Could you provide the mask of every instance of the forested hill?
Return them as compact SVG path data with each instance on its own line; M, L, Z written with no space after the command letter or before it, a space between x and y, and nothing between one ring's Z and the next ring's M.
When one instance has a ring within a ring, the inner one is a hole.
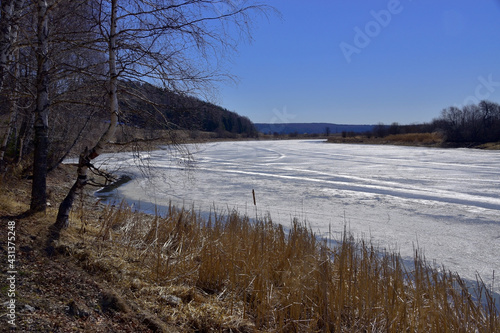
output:
M343 124L321 123L256 123L255 125L258 131L266 134L271 134L275 133L280 134L290 134L294 133L301 134L331 134L344 132L353 132L357 133L373 131L374 125L349 125Z
M127 123L132 123L136 126L143 127L157 126L167 121L171 128L175 128L194 131L216 132L220 137L230 137L236 135L247 137L257 137L257 130L253 123L246 117L241 116L220 106L204 101L194 97L180 94L148 84L135 82L121 82L123 89L121 89L120 109L124 111L123 113L128 115Z

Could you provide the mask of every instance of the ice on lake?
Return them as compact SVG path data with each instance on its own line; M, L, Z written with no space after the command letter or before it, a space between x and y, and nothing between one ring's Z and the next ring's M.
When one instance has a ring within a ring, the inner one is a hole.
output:
M493 282L493 271L498 277L500 269L500 152L466 149L445 149L375 145L330 144L320 140L310 141L258 141L213 143L186 146L192 157L167 149L141 154L141 161L129 153L100 156L97 165L102 164L108 171L131 175L134 180L118 188L114 194L148 211L155 205L161 209L169 204L184 205L206 213L215 207L220 210L236 209L251 216L270 214L273 221L288 226L293 216L306 221L319 236L338 238L345 226L356 236L369 240L379 248L400 252L403 258L412 258L415 246L422 250L427 260L457 272L465 279L474 280L477 272L497 294L500 290L499 277ZM257 206L253 205L252 190L255 189Z

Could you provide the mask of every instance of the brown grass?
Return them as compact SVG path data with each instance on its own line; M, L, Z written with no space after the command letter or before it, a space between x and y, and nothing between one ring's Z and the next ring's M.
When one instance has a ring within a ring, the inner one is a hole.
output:
M421 146L440 146L443 142L443 136L439 133L410 133L406 134L402 134L390 135L381 138L377 137L368 137L361 135L353 137L348 137L344 138L340 136L331 136L328 138L328 142L333 143L352 143L375 144L389 144L398 145Z
M224 215L213 213L207 221L192 212L171 207L164 218L132 212L125 204L119 207L106 207L102 212L99 223L76 224L66 233L65 242L80 245L74 255L82 260L88 269L106 274L110 281L117 281L125 287L128 297L139 300L162 320L175 325L184 331L265 332L398 332L405 331L420 332L429 331L452 332L499 332L500 320L490 294L482 282L478 280L477 288L486 306L480 306L458 275L433 269L427 265L419 252L415 251L414 268L409 270L403 266L401 258L397 254L380 252L370 244L355 240L345 232L338 246L329 246L326 241L319 240L305 225L294 220L289 229L273 223L269 217L254 223L234 212Z
M441 135L437 133L410 133L406 134L402 134L390 135L382 139L391 142L399 143L418 144L422 144L429 145L439 143L441 143L443 139Z
M491 142L489 143L482 144L478 146L476 147L480 149L493 150L500 150L500 142Z
M332 242L318 239L306 225L294 219L288 228L273 223L270 216L254 222L236 212L225 214L214 212L205 220L191 210L171 208L161 217L134 212L126 205L100 207L86 198L77 204L71 217L71 227L64 232L57 246L58 252L66 254L68 260L31 257L19 254L20 259L31 260L22 268L25 272L19 286L19 301L26 300L38 310L32 315L23 317L54 328L62 323L92 327L122 315L121 326L130 323L134 313L140 313L141 320L157 330L187 332L481 332L500 332L500 317L489 290L479 278L473 291L458 275L443 269L439 272L428 265L417 249L412 269L404 266L398 254L383 252L362 240L356 240L344 230L343 237ZM19 234L26 232L26 237L17 240L28 251L35 251L35 240L44 243L42 237L55 218L56 208L51 206L46 215L19 222ZM78 307L92 313L96 321L68 317L61 308L59 295L74 295L74 286L58 283L57 275L72 281L86 275L95 280L99 288L89 283L82 284L77 293L85 296L75 299ZM0 192L0 212L20 212L30 200L15 200L28 197L26 191L11 184L10 189ZM98 307L93 299L117 292L112 303L121 304L129 310L110 314L89 310ZM81 271L69 271L59 264L80 267ZM47 278L54 275L53 285L46 285ZM27 281L40 275L31 288ZM44 290L43 303L40 297L38 287ZM105 327L115 327L119 322L115 321ZM102 287L110 289L110 293L99 291ZM50 318L56 318L55 324L50 324ZM45 276L44 271L56 273Z

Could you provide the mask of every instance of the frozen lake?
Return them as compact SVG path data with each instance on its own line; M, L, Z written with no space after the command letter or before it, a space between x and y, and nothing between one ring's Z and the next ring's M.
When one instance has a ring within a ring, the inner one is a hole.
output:
M115 196L123 198L145 210L150 210L153 204L163 208L170 202L206 212L215 206L219 210L236 209L251 216L270 214L274 222L289 226L293 216L306 221L319 236L339 238L345 224L354 236L370 240L380 248L400 252L403 258L412 258L414 247L420 248L428 260L458 273L465 279L474 280L477 272L497 294L500 289L500 152L465 149L444 149L371 145L328 144L322 141L261 141L213 143L188 147L194 159L187 169L185 156L166 150L160 150L141 155L141 163L130 153L100 156L99 161L110 171L133 176L134 180L116 190ZM257 206L253 205L252 190L255 189ZM493 271L496 277L492 287Z

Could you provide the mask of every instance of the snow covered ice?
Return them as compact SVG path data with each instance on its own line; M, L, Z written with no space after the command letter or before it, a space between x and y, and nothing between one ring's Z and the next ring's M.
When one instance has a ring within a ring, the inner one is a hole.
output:
M154 204L162 210L171 202L201 211L236 209L251 216L269 214L274 222L289 226L293 217L306 221L319 236L339 238L345 226L356 237L367 239L381 249L400 252L404 259L412 259L415 247L422 249L427 261L459 273L462 278L474 281L477 272L497 294L500 290L499 278L495 278L493 287L493 271L500 276L500 152L468 149L446 149L373 145L327 144L321 140L265 141L225 142L186 146L192 154L193 161L168 149L144 153L140 162L130 153L100 156L98 164L113 172L131 175L134 180L118 188L114 197L124 198L142 209L151 211ZM253 206L252 189L255 189L257 206Z

